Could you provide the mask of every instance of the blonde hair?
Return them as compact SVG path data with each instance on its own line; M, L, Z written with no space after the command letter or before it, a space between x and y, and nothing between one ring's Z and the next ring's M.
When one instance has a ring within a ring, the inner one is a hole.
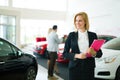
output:
M48 35L52 30L52 28L49 28L48 31Z
M76 19L77 16L82 16L85 22L85 29L88 30L89 30L89 22L87 13L83 12L80 12L76 14L74 18L74 25L77 26L75 25Z

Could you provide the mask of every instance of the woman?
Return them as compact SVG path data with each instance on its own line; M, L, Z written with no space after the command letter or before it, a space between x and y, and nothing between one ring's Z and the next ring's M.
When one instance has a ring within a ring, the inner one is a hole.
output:
M69 80L94 80L94 75L95 61L95 57L97 57L98 58L102 56L102 51L100 50L97 52L93 50L95 49L90 48L90 46L95 38L96 40L97 38L97 37L96 33L88 31L89 29L89 22L87 14L85 12L81 12L77 14L76 14L74 18L74 23L75 27L77 30L78 31L69 33L67 40L66 39L63 55L64 57L69 59L70 60L69 65ZM93 56L91 57L86 57L87 53L89 53Z

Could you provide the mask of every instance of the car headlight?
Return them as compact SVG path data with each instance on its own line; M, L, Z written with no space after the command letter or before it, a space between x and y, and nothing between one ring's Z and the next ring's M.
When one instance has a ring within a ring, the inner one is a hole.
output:
M118 56L110 56L112 57L103 58L105 63L108 64L106 63L110 63L114 62L117 57Z
M117 57L117 54L116 56L112 56L99 59L96 59L97 62L102 62L106 64L114 62Z

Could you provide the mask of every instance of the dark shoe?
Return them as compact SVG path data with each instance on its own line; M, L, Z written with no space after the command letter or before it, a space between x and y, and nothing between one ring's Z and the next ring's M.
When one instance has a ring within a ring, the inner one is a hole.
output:
M54 71L56 75L59 75L60 73L56 71Z

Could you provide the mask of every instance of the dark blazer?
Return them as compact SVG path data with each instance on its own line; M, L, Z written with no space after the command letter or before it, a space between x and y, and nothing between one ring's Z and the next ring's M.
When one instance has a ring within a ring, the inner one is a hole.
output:
M76 53L80 54L82 52L79 50L78 43L78 32L71 32L68 36L68 37L65 43L63 55L64 57L70 60L69 64L69 68L73 68L74 67L79 63L80 63L80 62L84 64L84 67L95 68L95 58L91 57L92 58L82 59L76 59L74 58L75 54L78 54ZM86 32L88 32L89 46L89 48L92 43L94 39L97 39L97 37L96 33L88 31ZM100 50L96 53L98 54L94 57L98 57L98 58L102 56L102 51Z

